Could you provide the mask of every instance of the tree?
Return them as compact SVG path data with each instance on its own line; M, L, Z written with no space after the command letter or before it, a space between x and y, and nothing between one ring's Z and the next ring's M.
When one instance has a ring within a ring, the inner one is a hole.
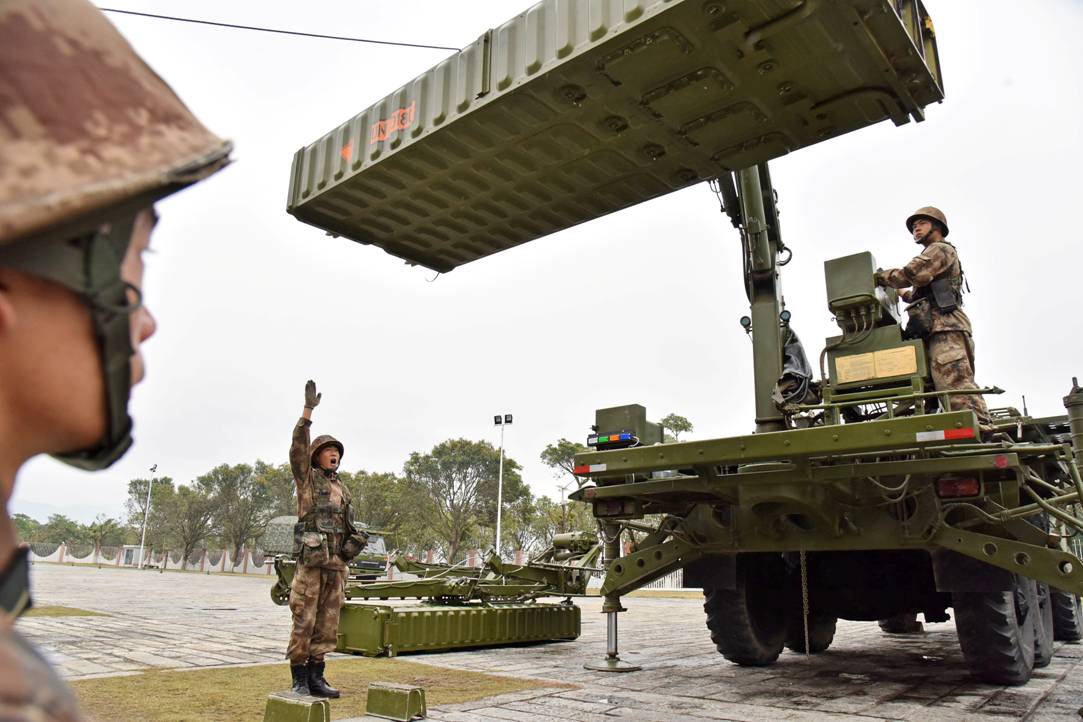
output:
M555 471L554 476L560 478L566 475L574 475L574 455L588 450L587 446L562 438L554 444L549 444L540 455L540 460Z
M168 535L169 541L181 549L183 554L182 568L186 568L189 558L200 543L210 535L213 509L206 487L197 482L190 487L182 485L168 502L168 508L164 509L166 516L163 526Z
M427 495L419 491L415 484L397 474L386 472L370 472L362 470L352 474L340 471L339 477L350 489L352 496L352 509L355 519L365 527L383 532L387 548L419 553L431 547L436 540L426 521L432 514Z
M488 442L451 439L435 446L429 454L413 453L404 465L404 474L423 510L425 524L445 545L445 559L454 562L462 546L479 527L495 523L496 493L499 459L499 451ZM519 465L510 458L504 457L504 499L512 503L529 493L519 474Z
M19 541L29 543L40 541L42 524L28 515L20 513L15 513L12 518Z
M195 484L207 493L211 501L213 523L224 541L232 547L234 558L240 556L242 547L253 541L262 534L275 512L271 490L256 474L252 466L245 464L234 465L222 464L196 479Z
M58 514L52 514L41 528L40 541L55 544L65 543L71 544L84 543L85 535L81 525L64 515Z
M272 516L296 515L297 510L296 484L289 464L283 463L275 466L258 459L254 465L254 471L259 483L265 487L271 500Z
M672 432L674 441L679 441L680 434L685 433L692 433L694 430L694 426L687 418L674 413L670 413L659 422L664 429Z
M134 479L129 481L127 498L125 504L128 515L128 523L136 529L141 540L146 506L148 484L151 484L151 509L146 524L146 544L152 548L164 548L166 542L163 524L166 518L164 511L167 501L175 493L172 477L156 477L151 479Z
M124 533L124 529L116 519L106 517L102 514L98 514L94 521L85 526L85 536L99 549L104 546L116 546L122 544Z

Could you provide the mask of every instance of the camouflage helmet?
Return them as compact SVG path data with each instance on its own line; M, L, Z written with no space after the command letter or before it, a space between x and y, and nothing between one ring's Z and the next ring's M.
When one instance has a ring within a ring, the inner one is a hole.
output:
M96 7L85 0L4 0L0 5L0 215L0 247L60 226L72 226L72 238L105 212L140 196L150 203L210 175L227 164L231 144L210 133L157 74L142 59Z
M344 452L344 448L341 442L330 435L321 435L311 442L310 447L310 459L312 464L316 464L318 454L325 448L329 446L333 446L337 448L339 452L340 462Z
M947 237L949 230L945 215L942 211L935 207L927 206L919 209L909 216L906 221L906 227L911 233L914 222L919 219L925 219L937 224L941 227L943 236Z
M209 176L227 164L232 145L209 132L156 73L140 57L97 8L86 0L0 0L0 266L31 274L69 288L81 297L89 310L99 351L107 403L106 435L93 447L54 454L57 458L83 469L103 469L119 459L132 444L129 412L131 355L130 314L140 306L139 291L122 279L120 267L129 246L136 215L161 198Z

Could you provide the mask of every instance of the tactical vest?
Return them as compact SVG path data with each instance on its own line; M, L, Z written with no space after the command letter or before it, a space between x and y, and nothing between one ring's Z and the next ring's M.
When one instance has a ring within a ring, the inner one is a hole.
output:
M315 499L314 507L298 520L306 525L304 530L342 535L346 533L347 527L346 520L350 515L349 501L345 501L348 491L343 489L344 504L339 508L333 504L331 497L331 481L323 473L314 470L312 474Z
M956 250L955 257L955 262L932 280L928 285L916 288L910 302L912 305L922 299L929 299L933 309L941 313L950 313L963 306L962 292L963 284L963 273L961 263ZM944 241L940 242L950 246L955 250L953 245Z

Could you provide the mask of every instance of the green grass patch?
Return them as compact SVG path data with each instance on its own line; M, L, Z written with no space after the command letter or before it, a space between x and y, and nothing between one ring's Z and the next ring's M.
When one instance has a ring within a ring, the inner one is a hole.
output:
M289 689L290 670L284 661L280 664L187 671L155 670L136 675L76 681L72 683L85 715L95 720L125 720L131 722L176 722L196 720L262 720L268 693ZM575 687L546 681L495 676L392 659L328 659L326 678L344 694L341 699L331 700L332 720L363 716L368 685L376 681L409 684L425 688L427 705L455 704L520 690L544 687Z
M59 617L82 616L109 616L108 614L93 611L70 607L54 605L39 606L41 607L36 606L25 612L22 616L27 617Z

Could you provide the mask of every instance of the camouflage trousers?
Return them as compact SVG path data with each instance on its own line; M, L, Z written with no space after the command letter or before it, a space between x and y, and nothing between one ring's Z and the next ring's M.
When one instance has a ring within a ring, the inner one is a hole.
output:
M292 665L304 664L311 660L319 662L323 660L325 654L335 649L341 608L345 600L346 569L339 570L298 564L292 581L289 602L293 624L286 655Z
M936 391L977 388L974 379L974 345L972 337L964 331L943 331L932 333L927 340L927 350L931 375ZM968 410L974 411L981 425L990 425L990 418L986 404L982 396L973 394L949 396L951 411Z

